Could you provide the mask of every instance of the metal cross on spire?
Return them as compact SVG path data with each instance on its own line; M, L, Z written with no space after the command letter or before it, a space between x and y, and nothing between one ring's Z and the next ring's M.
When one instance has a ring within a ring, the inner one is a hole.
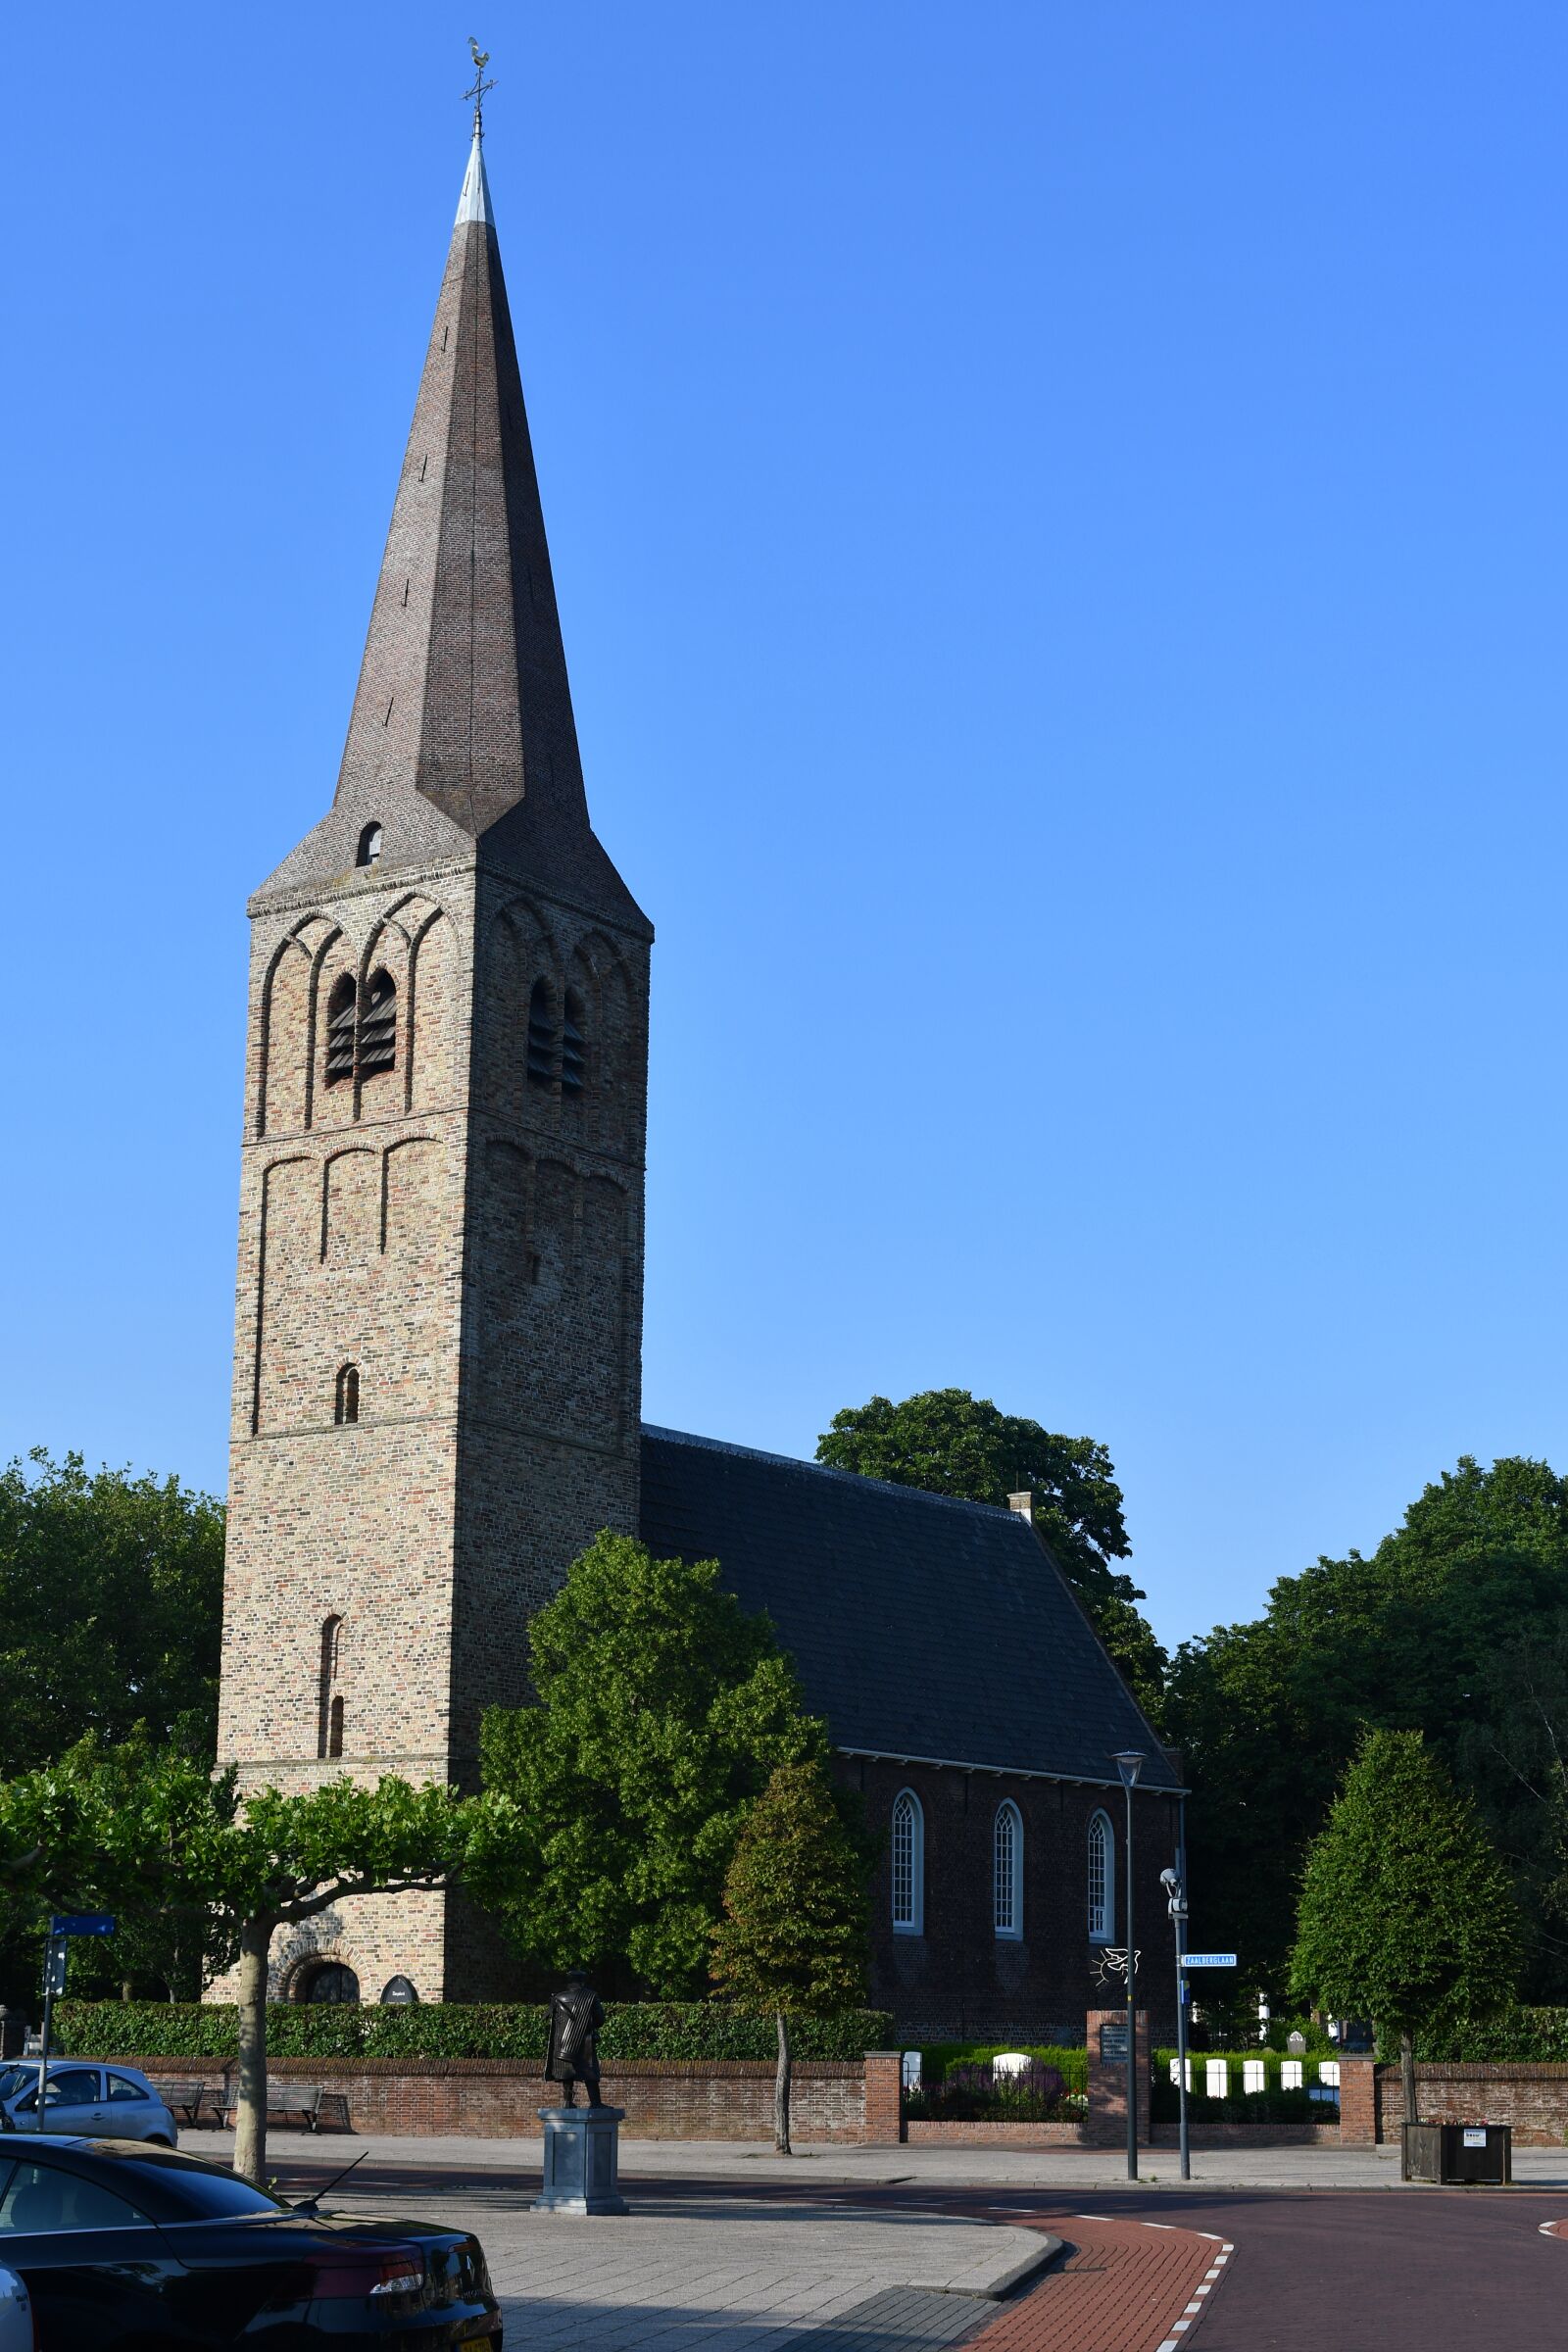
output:
M474 108L473 129L475 139L482 140L482 106L484 95L495 86L494 79L484 78L484 70L490 61L490 53L480 51L475 38L470 35L468 42L474 70L474 84L464 93L465 98L472 100Z

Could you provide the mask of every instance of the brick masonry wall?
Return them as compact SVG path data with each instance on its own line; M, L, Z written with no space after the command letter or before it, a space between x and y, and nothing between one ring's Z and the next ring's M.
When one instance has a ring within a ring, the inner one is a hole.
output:
M1516 2146L1561 2146L1568 2137L1568 2064L1532 2064L1418 2065L1417 2095L1422 2122L1511 2125ZM1398 2141L1404 2111L1402 2084L1397 2064L1376 2067L1379 2140Z
M538 2109L559 2102L557 2087L544 2082L542 2066L500 2061L357 2061L352 2064L274 2059L268 2070L274 2099L290 2082L339 2091L347 2098L352 2131L365 2134L538 2138ZM770 2062L648 2062L604 2073L602 2088L606 2102L626 2108L625 2138L758 2141L772 2137L774 2070ZM865 2136L865 2076L858 2064L802 2061L793 2069L792 2117L794 2131L804 2140L860 2142ZM222 2070L215 2063L140 2058L131 2062L155 2081L219 2080Z
M1116 1860L1116 1942L1122 1940L1122 1793L998 1774L840 1757L835 1765L841 1779L863 1793L870 1829L886 1833L899 1790L912 1788L924 1814L924 1932L918 1937L894 1933L891 1917L891 1861L885 1845L871 1887L872 1946L871 2000L893 2012L905 2046L945 2039L1077 2043L1086 2008L1114 1998L1097 1980L1088 1933L1087 1849L1090 1820L1102 1808L1113 1823ZM1158 2040L1174 2040L1174 1947L1159 1872L1175 1858L1176 1800L1148 1790L1135 1798L1135 1936L1141 1952L1144 1994ZM993 1907L993 1837L997 1808L1010 1798L1023 1822L1023 1935L1016 1938L996 1936Z

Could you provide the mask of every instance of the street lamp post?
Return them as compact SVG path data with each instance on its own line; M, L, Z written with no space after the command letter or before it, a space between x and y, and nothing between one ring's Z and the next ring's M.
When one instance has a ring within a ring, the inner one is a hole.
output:
M1188 2071L1188 1981L1184 1965L1188 1912L1185 1888L1176 1867L1161 1873L1161 1882L1167 1892L1168 1910L1174 1929L1178 2005L1177 2014L1177 2065L1178 2075L1180 2172L1182 2180L1191 2180ZM1178 1856L1179 1866L1184 1867L1184 1856Z
M1134 1924L1134 1870L1133 1794L1146 1759L1143 1751L1125 1750L1113 1755L1124 1789L1126 1804L1126 1855L1125 1929L1127 2007L1126 2091L1127 2103L1127 2172L1129 2180L1138 2180L1137 2128L1137 2056Z

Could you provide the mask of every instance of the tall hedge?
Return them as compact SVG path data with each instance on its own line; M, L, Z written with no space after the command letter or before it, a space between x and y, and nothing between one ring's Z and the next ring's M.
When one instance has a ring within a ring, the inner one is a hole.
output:
M276 2003L269 2007L269 2050L277 2058L544 2059L549 2012L542 2004L422 2004L407 2007ZM54 2041L60 2051L74 2056L173 2057L221 2062L233 2056L237 2043L237 2012L231 2004L64 2001L54 2008ZM772 2019L745 2016L725 2003L622 2003L610 2008L598 2043L606 2067L645 2060L772 2060L777 2044ZM802 2059L858 2060L867 2049L892 2047L893 2019L885 2011L854 2010L834 2017L802 2021L794 2045Z
M1421 2062L1502 2063L1568 2062L1568 2008L1519 2004L1490 2020L1442 2034L1417 2036L1416 2055Z

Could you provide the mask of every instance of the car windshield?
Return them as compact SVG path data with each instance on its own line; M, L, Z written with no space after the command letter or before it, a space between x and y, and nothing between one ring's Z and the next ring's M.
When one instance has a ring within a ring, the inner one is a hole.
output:
M9 2064L0 2070L0 2100L10 2099L23 2089L34 2085L36 2082L37 2070L35 2065Z
M93 2158L113 2169L112 2175L122 2193L145 2202L163 2221L197 2220L283 2214L290 2209L247 2181L207 2161L173 2151L129 2142L98 2141L90 2142Z

